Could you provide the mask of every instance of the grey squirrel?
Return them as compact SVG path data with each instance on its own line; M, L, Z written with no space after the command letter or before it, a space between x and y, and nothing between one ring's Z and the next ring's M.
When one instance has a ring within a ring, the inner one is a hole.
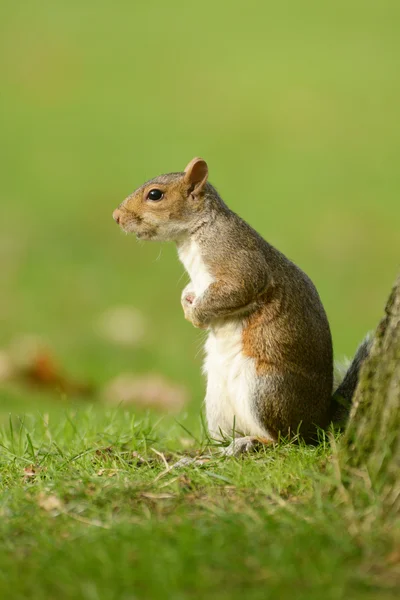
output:
M303 271L267 242L251 227L228 207L208 180L208 165L202 158L194 158L183 171L159 176L145 183L123 201L113 214L113 218L125 232L134 232L139 239L176 242L179 257L192 280L182 292L181 301L185 317L196 327L209 330L205 351L204 370L207 376L207 390L205 400L206 416L210 435L216 439L234 434L234 440L226 453L236 454L250 449L257 444L277 442L279 436L292 437L298 434L309 443L315 439L317 428L325 429L331 422L344 422L357 383L360 367L369 350L368 339L361 345L342 383L333 395L333 355L331 335L326 314L314 284Z

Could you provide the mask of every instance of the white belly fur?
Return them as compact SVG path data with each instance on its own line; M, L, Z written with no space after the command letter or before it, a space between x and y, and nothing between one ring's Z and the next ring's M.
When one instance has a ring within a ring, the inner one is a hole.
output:
M268 432L259 425L253 415L251 409L253 402L257 377L253 360L243 355L242 348L242 325L240 320L231 320L217 323L212 326L205 346L206 356L204 366L204 371L207 376L207 392L205 401L208 426L211 435L217 438L224 434L231 435L234 431L244 435L261 436L268 436ZM190 276L193 289L197 297L201 295L213 281L212 277L202 259L198 245L194 241L188 240L178 248L179 257Z
M252 410L256 389L257 375L255 369L254 360L245 356L242 351L242 326L240 322L231 320L212 327L205 347L206 355L204 366L204 370L207 375L206 411L209 430L212 436L218 438L223 434L232 435L235 431L236 434L267 437L269 433L258 424Z

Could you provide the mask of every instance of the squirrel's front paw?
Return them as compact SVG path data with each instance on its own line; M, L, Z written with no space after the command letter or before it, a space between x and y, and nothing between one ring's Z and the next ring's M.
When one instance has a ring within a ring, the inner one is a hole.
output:
M200 322L196 317L194 312L196 296L194 291L185 289L183 293L181 298L181 302L184 313L185 319L192 323L196 328L200 328L204 329L208 327Z
M191 321L191 316L193 309L193 305L196 297L194 292L190 290L185 289L182 294L181 299L181 303L184 313L185 319Z

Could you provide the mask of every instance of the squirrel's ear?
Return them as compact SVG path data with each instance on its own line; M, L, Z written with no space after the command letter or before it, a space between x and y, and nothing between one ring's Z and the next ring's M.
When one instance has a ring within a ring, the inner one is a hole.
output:
M208 168L207 164L203 159L199 158L194 158L186 167L184 173L184 179L186 183L190 186L190 193L194 195L198 194L204 187L207 181L208 175Z

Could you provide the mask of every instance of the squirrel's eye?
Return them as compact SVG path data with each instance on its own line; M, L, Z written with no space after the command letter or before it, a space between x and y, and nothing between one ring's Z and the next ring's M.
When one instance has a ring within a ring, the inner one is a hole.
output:
M163 193L161 190L157 189L151 189L147 195L147 199L154 201L158 201L162 199L163 195Z

